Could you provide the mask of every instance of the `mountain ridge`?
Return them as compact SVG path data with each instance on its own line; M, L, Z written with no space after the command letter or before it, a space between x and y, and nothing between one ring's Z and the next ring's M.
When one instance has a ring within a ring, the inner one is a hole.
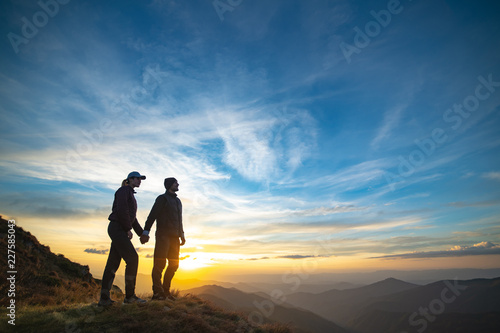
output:
M431 326L433 327L425 332L475 332L500 332L500 277L491 279L482 278L467 280L446 280L438 281L421 286L408 283L395 279L386 279L367 286L342 292L337 290L326 292L321 295L299 293L288 296L288 301L297 306L301 305L310 310L355 332L364 333L397 333L411 331L416 327L423 330ZM480 326L481 330L472 329ZM382 289L376 291L377 287Z
M195 294L200 297L208 299L212 301L217 305L233 311L241 311L247 314L250 319L252 316L265 319L266 318L286 323L292 325L297 332L334 333L347 333L349 331L332 322L320 317L306 309L296 307L290 304L284 303L279 298L266 298L254 293L250 294L241 291L235 288L227 288L216 285L207 285L201 287L190 289L183 292L190 294Z

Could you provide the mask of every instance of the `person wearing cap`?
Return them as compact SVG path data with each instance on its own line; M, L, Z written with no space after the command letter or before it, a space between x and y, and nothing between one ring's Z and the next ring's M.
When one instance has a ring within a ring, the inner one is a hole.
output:
M158 197L155 202L145 223L144 231L141 237L141 242L147 242L149 239L149 233L154 222L157 221L156 232L156 240L154 252L154 263L152 273L153 300L176 300L170 293L171 281L179 266L179 256L180 246L185 245L185 240L182 221L182 204L176 193L179 189L179 182L174 178L166 178L164 181L166 192ZM168 265L164 275L162 284L162 276L166 263L168 258Z
M123 258L126 264L125 273L125 296L124 303L145 303L146 301L136 296L135 293L136 277L138 268L138 255L131 241L133 235L131 230L134 229L138 236L142 236L143 230L136 218L137 204L134 194L134 188L139 187L142 180L147 178L136 171L132 171L124 181L123 179L122 185L115 193L111 214L109 216L108 234L111 239L111 246L108 258L103 275L99 306L108 306L115 302L110 297L110 291L112 287L116 272Z

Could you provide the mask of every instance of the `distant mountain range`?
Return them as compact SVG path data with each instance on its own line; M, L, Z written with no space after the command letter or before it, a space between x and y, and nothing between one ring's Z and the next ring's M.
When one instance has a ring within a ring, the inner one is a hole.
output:
M275 283L247 282L248 283L236 282L231 282L212 280L188 279L179 279L174 277L172 284L173 289L185 290L199 287L207 285L216 285L228 288L234 288L247 293L269 293L277 289L282 290L285 295L288 295L297 292L319 293L333 289L344 290L364 286L359 284L354 284L346 282L336 282L313 285L315 284L300 284L297 288L292 290L290 287L283 284ZM137 284L136 291L140 294L152 293L152 280L150 274L137 273ZM117 274L115 278L115 284L124 290L124 275Z
M376 297L368 300L362 305L358 304L358 314L352 317L347 325L358 332L383 333L398 332L462 332L487 333L500 332L500 278L493 279L453 280L444 280L398 292L380 297Z
M226 309L242 311L248 314L259 312L270 319L288 323L297 328L299 332L393 333L427 332L446 333L468 332L473 333L500 333L500 278L489 279L457 280L443 280L422 286L390 278L366 286L342 290L334 289L316 294L303 292L287 295L281 294L278 301L270 295L262 292L254 293L246 293L240 290L213 285L196 288L185 291L206 299Z
M449 279L471 280L477 278L495 278L500 276L500 261L499 268L480 269L474 268L455 268L408 270L371 270L351 272L335 272L310 274L305 277L300 277L300 283L296 292L315 292L308 290L302 290L303 285L323 286L330 287L330 289L350 289L348 288L339 288L331 286L337 283L347 282L352 285L359 286L366 285L389 278L393 278L404 281L420 285L425 285L434 282ZM224 281L235 281L252 285L263 285L267 284L284 285L284 278L297 277L297 274L259 274L229 275L224 277ZM288 282L288 290L293 285ZM325 288L323 291L329 290Z
M287 296L286 301L291 304L310 310L330 320L338 323L347 324L352 317L352 313L357 313L359 307L363 306L373 299L379 297L389 295L418 287L418 285L413 284L391 278L366 286L345 290L332 290L317 294L307 293L297 293Z
M215 285L209 285L184 291L183 292L187 294L194 294L215 304L227 310L234 311L240 311L246 313L249 320L253 320L257 322L261 320L265 322L277 321L291 325L298 333L306 332L325 333L347 333L348 331L333 323L307 310L297 308L287 304L280 304L260 295L246 293L234 288L226 288Z

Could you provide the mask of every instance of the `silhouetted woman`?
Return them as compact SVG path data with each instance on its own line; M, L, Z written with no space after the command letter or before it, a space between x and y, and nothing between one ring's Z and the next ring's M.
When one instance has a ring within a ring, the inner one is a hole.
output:
M116 191L112 208L112 212L109 217L110 222L108 228L108 234L112 241L106 266L103 274L100 298L98 305L103 306L111 305L114 301L110 297L110 291L112 287L116 272L120 265L122 258L126 262L125 275L125 296L124 303L145 303L146 301L137 297L135 293L136 278L138 267L138 255L131 241L132 237L132 227L139 237L144 231L136 219L137 203L134 194L134 188L139 187L142 180L147 178L143 175L141 175L136 171L132 171L122 183L122 186Z

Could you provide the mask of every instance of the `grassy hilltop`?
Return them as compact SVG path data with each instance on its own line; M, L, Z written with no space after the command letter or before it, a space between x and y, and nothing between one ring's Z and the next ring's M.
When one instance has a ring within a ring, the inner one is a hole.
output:
M20 332L129 332L179 332L221 333L225 332L286 333L293 331L279 324L267 324L260 327L254 327L247 322L244 316L234 312L228 312L216 307L209 303L194 296L189 295L178 298L175 302L169 301L153 301L143 305L125 305L121 303L107 308L98 307L94 304L88 304L78 303L59 306L34 306L24 307L17 312L15 329L4 320L0 324L0 331L5 332L13 331Z
M50 248L39 243L36 237L19 227L15 227L16 275L15 301L16 309L15 326L8 324L7 307L12 297L8 297L9 285L6 280L8 233L8 222L0 217L0 243L4 253L0 258L2 283L0 289L1 318L0 327L1 332L137 332L222 332L236 332L289 333L291 329L283 325L270 323L257 327L250 324L243 313L226 311L193 295L179 296L176 301L153 301L143 305L122 305L123 294L117 286L112 292L112 298L117 300L116 304L108 308L97 307L97 303L100 287L100 281L92 277L88 267L73 262L63 256L52 253Z

